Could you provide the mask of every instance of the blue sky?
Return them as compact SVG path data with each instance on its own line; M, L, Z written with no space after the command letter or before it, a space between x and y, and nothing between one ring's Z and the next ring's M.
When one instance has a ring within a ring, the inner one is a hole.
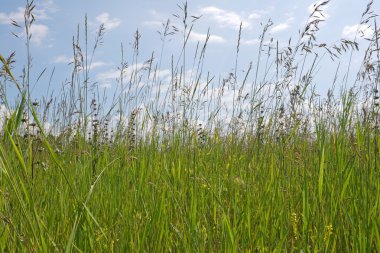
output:
M116 84L117 73L116 69L120 62L121 42L125 48L125 60L131 64L133 36L137 28L141 34L139 62L143 62L149 58L153 51L159 56L161 41L157 31L163 29L161 24L169 18L173 25L180 26L180 22L171 14L182 14L177 5L183 2L173 0L163 1L150 0L132 1L123 1L119 0L107 1L101 0L81 1L35 0L35 14L36 20L32 29L31 53L33 57L32 84L36 81L40 73L46 68L45 72L33 89L32 96L37 97L45 95L47 84L54 66L55 70L52 82L52 89L59 91L62 83L70 77L72 66L68 65L72 58L72 39L76 32L78 23L81 27L81 37L83 37L84 15L88 16L89 42L93 44L95 33L100 24L104 23L106 29L102 46L97 49L93 60L90 78L92 82L98 82L102 88L112 90ZM243 23L238 69L238 73L247 68L249 62L256 62L259 35L264 27L259 23L265 23L270 17L274 25L269 29L268 39L272 37L279 41L281 45L285 45L291 36L296 41L299 29L303 28L315 1L311 0L299 0L287 1L279 0L253 1L241 0L237 1L227 0L209 1L192 0L187 2L189 15L202 16L195 24L190 38L189 51L194 50L197 41L203 41L209 28L211 35L206 55L204 69L217 77L224 76L234 68L238 33L240 22ZM318 41L329 44L337 42L342 38L353 39L367 2L362 0L332 0L324 9L326 20L321 26L317 36ZM13 0L0 0L0 53L5 56L16 50L15 72L20 76L22 67L26 63L25 40L20 29L10 25L10 20L14 20L22 24L25 1ZM333 73L338 63L330 61L327 56L320 65L317 89L322 92L326 91L333 78ZM179 53L182 36L176 35L171 38L164 53L162 68L169 69L171 55ZM354 53L353 63L360 63L363 52ZM379 1L374 1L373 10L380 10ZM366 36L371 36L371 29L364 30ZM19 39L12 36L12 32L19 35ZM358 43L366 43L360 37ZM348 63L342 61L342 66Z

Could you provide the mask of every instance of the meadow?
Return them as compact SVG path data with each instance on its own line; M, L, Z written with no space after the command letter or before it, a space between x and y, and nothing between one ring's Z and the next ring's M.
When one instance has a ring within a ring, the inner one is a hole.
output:
M73 41L73 58L71 80L55 97L32 98L30 91L31 52L27 50L28 60L20 80L13 75L14 55L0 57L2 64L0 75L0 101L9 112L3 120L0 139L0 252L380 252L380 115L380 64L379 29L370 2L363 11L360 23L369 25L374 30L356 79L331 83L328 95L317 95L314 79L318 72L318 57L330 57L338 63L340 58L358 50L358 41L342 40L331 46L316 41L321 19L320 11L327 1L318 3L297 38L284 47L266 37L272 22L264 25L258 48L258 58L241 77L236 71L218 80L203 69L209 36L194 49L189 50L188 39L196 18L187 14L187 2L180 5L180 14L175 15L182 27L173 27L168 19L160 34L163 54L168 38L178 35L181 39L182 51L172 58L170 79L160 80L161 59L152 57L139 65L139 31L135 33L134 57L128 64L124 59L122 48L118 89L108 103L96 83L88 83L92 58L102 43L104 27L100 26L93 45L87 44L87 16L84 28L85 34L79 40L79 30ZM29 48L34 6L33 1L27 1L25 13L25 44ZM241 28L236 43L236 58L231 61L237 66L239 58ZM16 98L9 97L9 86L18 91ZM224 98L227 93L232 95L231 101Z

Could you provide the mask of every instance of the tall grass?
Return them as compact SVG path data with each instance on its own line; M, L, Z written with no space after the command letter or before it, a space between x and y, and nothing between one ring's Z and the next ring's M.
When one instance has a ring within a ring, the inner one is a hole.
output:
M203 69L210 35L194 48L189 47L188 40L194 26L200 17L190 16L186 2L182 4L175 24L168 20L160 33L162 43L159 60L155 60L154 54L143 63L139 57L140 32L136 30L133 57L130 63L125 62L124 48L121 44L120 76L115 94L109 101L97 85L90 82L92 60L103 39L104 26L100 26L93 45L88 44L87 17L84 26L85 34L82 42L78 32L73 38L73 60L71 78L56 97L32 98L30 91L31 54L29 45L34 5L33 1L26 1L25 24L28 60L22 81L17 80L12 73L14 54L6 58L0 55L2 64L0 98L9 113L4 120L0 143L0 252L271 252L275 251L332 252L380 252L380 185L379 92L380 68L379 31L370 1L361 17L361 24L368 24L374 31L355 82L350 84L351 66L344 73L343 83L337 84L339 69L326 96L317 96L314 79L323 55L339 62L340 58L359 49L358 41L341 40L332 46L316 41L324 6L330 1L318 2L296 41L283 47L276 39L266 43L271 21L264 25L259 45L257 62L249 64L243 77L237 74L242 27L238 34L234 71L225 77L216 78ZM182 45L179 55L171 57L169 78L162 78L163 56L169 54L166 41L180 37ZM10 98L8 90L15 86L19 92L19 98ZM342 87L339 93L335 88L336 84Z

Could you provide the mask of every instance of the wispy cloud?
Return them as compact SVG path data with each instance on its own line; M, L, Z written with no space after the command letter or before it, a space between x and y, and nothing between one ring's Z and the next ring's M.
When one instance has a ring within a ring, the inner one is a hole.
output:
M75 58L64 55L62 55L55 57L52 61L52 63L61 64L69 64L74 62L74 59ZM109 65L110 64L103 61L94 61L94 63L93 61L89 67L89 70L91 70L102 67Z
M99 23L104 24L105 28L109 30L119 27L121 24L121 20L117 18L110 18L110 14L106 12L104 12L96 17L96 19Z
M9 13L1 12L0 13L0 24L9 24L13 21L15 21L18 23L22 23L24 20L25 7L18 7L16 11L13 11ZM54 10L47 7L43 7L46 5L42 5L42 9L41 6L37 7L37 5L33 11L33 15L37 21L50 19L50 17L48 13L53 11Z
M275 8L273 7L275 6L268 6L264 9L260 9L254 10L250 12L249 11L248 19L255 20L260 19L264 16L269 14L273 12Z
M95 61L91 63L90 70L97 68L103 67L109 65L108 63L101 61Z
M277 33L288 29L289 28L289 24L287 23L280 23L280 24L273 26L273 28L271 30L272 33Z
M199 33L192 31L190 35L190 40L193 41L198 42L196 41L201 41L201 42L206 40L207 36L207 34ZM223 37L215 35L210 35L208 43L225 43L226 41Z
M100 86L104 88L110 88L112 87L112 83L115 82L116 79L120 77L120 70L115 69L111 69L104 72L102 72L96 75L96 78Z
M290 28L295 18L291 16L291 17L288 18L285 22L277 24L278 25L273 26L271 30L270 29L271 33L276 33L284 31Z
M46 10L50 13L55 13L59 10L58 9L54 1L55 0L43 0L43 1L39 3L39 5L42 9Z
M342 36L343 38L352 40L356 38L355 37L359 39L362 38L371 38L373 35L374 30L365 25L361 25L357 24L355 25L349 26L345 26L342 31Z
M248 17L250 19L259 19L263 16L262 15L256 12L251 13Z
M64 55L62 55L55 57L52 61L53 63L64 64L68 64L73 62L74 61L73 57L69 57Z
M255 45L260 43L260 40L258 39L254 39L248 40L242 39L241 42L242 45Z
M120 70L114 69L113 69L97 74L96 78L100 81L112 81L120 77Z
M24 20L24 12L25 8L19 7L16 11L8 13L0 12L0 24L10 24L11 22L11 20L13 20L17 22L20 22Z
M241 22L243 23L243 27L247 28L251 26L250 22L240 15L235 12L222 9L219 8L214 6L209 6L200 9L201 14L202 14L207 18L208 18L217 22L219 26L224 27L226 27L234 29L239 29Z

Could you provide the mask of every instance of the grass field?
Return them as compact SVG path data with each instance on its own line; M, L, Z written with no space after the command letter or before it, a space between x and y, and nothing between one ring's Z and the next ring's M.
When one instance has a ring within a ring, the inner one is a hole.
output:
M380 34L370 4L362 16L362 23L374 24L375 31L356 81L352 84L343 83L339 93L331 89L326 97L316 96L312 83L316 72L315 55L327 54L336 59L357 49L357 42L344 40L334 45L315 44L315 37L320 20L314 17L307 21L297 43L285 48L274 48L284 57L278 58L278 54L258 55L275 64L264 65L260 59L246 71L256 77L251 83L243 76L237 81L236 71L217 83L201 69L207 46L207 39L195 54L191 77L184 74L186 60L178 67L173 66L171 78L167 86L153 74L160 68L160 61L148 60L143 69L124 77L126 63L121 65L120 95L113 98L110 110L104 109L100 92L86 81L91 66L76 56L69 90L64 88L57 98L30 98L28 77L32 63L26 63L25 77L19 82L12 73L13 56L0 58L3 65L1 74L1 100L10 113L4 121L0 141L0 252L278 252L380 252L380 176L379 91L380 87L379 42ZM177 59L181 63L188 46L186 38L191 31L185 2L179 17L185 25L175 31L183 35L183 52ZM26 32L32 25L33 2L28 2L25 18ZM14 107L6 92L8 85L18 88L19 94ZM233 100L227 109L222 102L226 90L233 91ZM74 41L74 57L91 47ZM172 35L169 22L163 32L163 49L166 37ZM263 51L268 22L263 31L259 52ZM103 30L101 26L93 50L99 46ZM241 30L237 42L237 63ZM138 33L134 49L138 50ZM269 73L269 78L256 73ZM82 55L85 60L92 55Z

